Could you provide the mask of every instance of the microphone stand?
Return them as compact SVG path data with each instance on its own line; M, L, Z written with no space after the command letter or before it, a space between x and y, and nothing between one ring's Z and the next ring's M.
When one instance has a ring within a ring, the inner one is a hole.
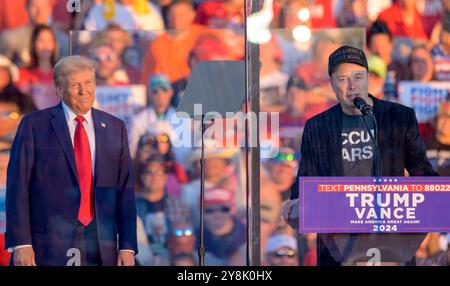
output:
M373 143L375 154L374 156L375 168L372 172L373 177L380 177L382 174L381 157L378 144L375 138L377 135L377 122L375 117L372 112L367 112L362 114L361 119L363 121L365 128L369 134L371 142ZM359 235L355 233L351 233L349 239L345 248L343 252L343 257L347 258L355 242ZM372 118L374 123L375 137L372 133L367 122L367 118Z
M381 155L380 152L379 147L376 140L369 127L366 116L367 117L373 118L375 133L376 138L378 133L377 122L374 114L372 111L372 107L365 102L365 100L360 97L356 97L353 101L354 105L360 110L362 114L361 118L364 124L365 128L369 134L370 138L375 150L374 160L375 164L375 169L371 171L373 177L381 177L382 175Z
M375 177L381 177L382 175L381 155L380 152L378 144L372 133L370 129L367 121L367 117L371 118L372 119L374 123L375 137L377 137L378 130L377 125L377 121L373 113L367 113L362 115L362 117L361 117L366 129L369 134L371 141L374 146L375 156L375 169L373 173L374 178Z
M206 115L202 114L201 119L201 158L200 162L201 167L200 194L200 240L198 251L199 261L199 266L204 266L205 255L204 236L204 189L205 173L205 169L204 146L204 141L205 125L204 120Z
M382 172L381 157L380 150L377 142L375 138L377 137L378 132L377 121L371 109L367 112L361 116L363 122L373 144L375 153L374 159L375 167L373 171L372 169L372 173L373 177L378 178L382 176ZM370 130L367 120L367 117L372 119L374 123L375 137L374 139L374 136ZM376 208L377 214L380 211L378 207ZM353 237L351 237L351 239L356 239Z
M376 178L382 176L381 154L376 139L378 132L377 122L374 114L373 113L371 108L366 108L359 106L355 102L355 106L360 110L362 114L361 119L363 121L365 128L369 134L372 143L374 147L374 158L375 168L371 170L372 176ZM355 242L359 235L355 233L351 233L348 241L343 253L343 257L347 257L355 243ZM373 119L374 125L375 134L372 134L367 121L367 117Z

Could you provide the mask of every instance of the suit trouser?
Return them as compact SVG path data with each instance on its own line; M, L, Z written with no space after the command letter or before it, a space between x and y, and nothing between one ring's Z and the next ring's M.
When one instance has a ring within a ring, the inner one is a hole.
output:
M97 231L96 220L94 219L89 225L85 226L80 223L77 227L74 242L74 247L80 251L80 266L97 266L102 265L100 251L98 235Z

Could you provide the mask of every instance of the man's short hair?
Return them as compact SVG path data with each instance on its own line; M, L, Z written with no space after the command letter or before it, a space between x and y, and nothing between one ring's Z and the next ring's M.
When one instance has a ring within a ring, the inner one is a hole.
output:
M75 55L61 58L55 65L53 69L53 73L54 82L56 86L60 86L61 82L61 78L66 77L69 73L85 70L91 70L95 73L96 62L88 58L81 56Z
M390 40L392 41L393 36L389 28L385 22L380 20L378 20L374 22L370 27L367 34L367 42L370 44L372 37L377 34L384 34L388 35Z
M300 77L296 76L298 75L294 75L290 77L287 83L287 88L285 89L289 90L289 88L294 87L296 87L302 90L308 90L308 87L304 80Z
M107 32L117 31L121 32L123 36L122 40L127 48L133 44L133 39L129 32L123 28L123 27L116 23L109 23L104 30L98 32L92 42L96 41L105 43L105 42L111 45L112 44L107 37Z

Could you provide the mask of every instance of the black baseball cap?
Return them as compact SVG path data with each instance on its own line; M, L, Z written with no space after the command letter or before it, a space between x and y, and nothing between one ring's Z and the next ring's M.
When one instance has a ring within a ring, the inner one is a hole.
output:
M334 72L338 65L345 63L352 63L357 64L364 67L368 70L368 64L366 56L363 50L355 47L344 45L339 48L332 53L329 57L328 66L328 71L329 77Z

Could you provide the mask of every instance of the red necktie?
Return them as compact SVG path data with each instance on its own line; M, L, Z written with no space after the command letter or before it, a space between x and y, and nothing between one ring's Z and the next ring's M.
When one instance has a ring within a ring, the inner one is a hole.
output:
M74 149L76 165L81 196L80 205L78 216L78 220L85 226L89 224L92 220L94 215L93 190L93 186L92 163L90 147L88 137L83 125L85 118L79 114L75 119L77 122L74 138Z

